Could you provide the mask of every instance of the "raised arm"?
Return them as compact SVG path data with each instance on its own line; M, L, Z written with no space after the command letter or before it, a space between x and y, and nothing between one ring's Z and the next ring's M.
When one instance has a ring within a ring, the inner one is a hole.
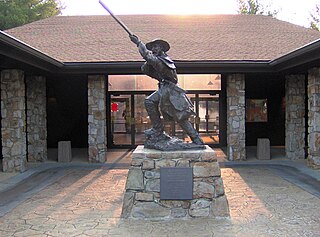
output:
M139 38L139 37L135 35L131 35L129 36L132 42L136 44L139 50L139 52L144 59L149 63L153 65L156 64L159 59L155 56L153 55L152 51L148 50L145 45Z

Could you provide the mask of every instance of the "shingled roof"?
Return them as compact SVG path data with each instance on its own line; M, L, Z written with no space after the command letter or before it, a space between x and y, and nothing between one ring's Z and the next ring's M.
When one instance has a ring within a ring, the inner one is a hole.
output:
M161 15L124 15L119 17L129 28L145 42L149 41L155 38L162 38L170 42L171 48L168 53L175 61L208 61L225 60L248 61L267 61L275 59L320 38L319 32L266 16L258 15L203 15L183 16ZM62 62L126 62L143 61L127 34L110 16L57 16L5 31L9 34L53 58Z

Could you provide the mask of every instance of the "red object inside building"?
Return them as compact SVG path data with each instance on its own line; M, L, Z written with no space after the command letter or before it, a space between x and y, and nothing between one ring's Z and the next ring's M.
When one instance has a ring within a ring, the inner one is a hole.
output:
M114 112L118 111L118 104L116 103L112 103L111 106L111 111Z

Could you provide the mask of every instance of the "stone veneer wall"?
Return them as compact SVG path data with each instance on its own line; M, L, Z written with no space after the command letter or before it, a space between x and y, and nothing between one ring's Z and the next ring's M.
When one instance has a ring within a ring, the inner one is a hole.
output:
M246 160L245 135L245 79L244 75L240 74L232 74L227 76L227 155L229 160Z
M315 168L320 169L320 68L314 68L309 70L308 79L308 162L309 166Z
M229 217L229 208L227 199L224 191L224 187L219 164L217 161L215 152L207 146L204 150L167 151L162 151L151 149L145 149L144 146L138 146L133 153L131 166L128 173L121 217L124 218L150 219L187 218L202 217ZM192 200L160 200L161 186L161 167L185 167L192 168L193 177L192 179Z
M285 97L286 105L286 117L285 121L286 133L285 147L286 153L286 157L290 159L305 159L305 75L291 75L286 77L285 89L286 91Z
M47 118L46 109L46 78L41 76L33 76L31 77L26 77L27 104L27 125L28 161L43 161L47 160L47 127L46 116Z
M105 81L105 77L101 75L95 76L89 76L88 79L88 144L89 162L105 162L106 150L106 136L107 138L106 129L106 96Z
M3 169L4 172L11 172L18 171L22 172L26 170L26 146L25 101L25 91L24 72L19 70L5 70L1 72L1 113L2 117L1 126L2 139Z

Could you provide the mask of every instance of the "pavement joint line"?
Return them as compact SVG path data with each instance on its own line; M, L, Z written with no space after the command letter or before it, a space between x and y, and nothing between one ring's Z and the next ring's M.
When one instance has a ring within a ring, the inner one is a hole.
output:
M319 198L320 198L320 183L315 177L308 175L310 174L305 173L293 166L291 166L283 164L272 164L250 163L245 163L225 162L220 166L225 168L250 167L266 168L268 169L278 176L291 183L299 187L305 191Z
M5 214L9 212L21 203L39 192L60 179L67 174L70 170L74 170L78 169L85 170L104 169L108 170L117 169L128 169L130 165L126 164L61 164L46 164L30 169L27 174L23 173L17 175L11 178L0 183L0 187L3 186L3 188L0 188L0 217L4 216Z
M115 163L101 164L71 163L45 163L32 168L25 172L17 175L1 182L0 185L0 217L4 215L21 203L55 182L67 174L70 170L79 169L85 170L98 169L104 169L108 170L115 169L128 169L131 165L127 163L121 163L113 162ZM228 161L226 162L219 162L221 168L231 168L252 167L265 168L276 174L276 175L301 188L311 194L319 198L320 198L320 183L318 179L309 175L310 169L304 167L300 164L284 161L262 162L236 162ZM13 196L14 190L16 188L19 195ZM34 183L30 185L26 185L26 183L34 181ZM117 161L121 161L121 157L117 160Z
M36 173L30 176L25 180L20 182L13 187L0 192L0 217L4 216L5 214L9 212L21 203L30 198L37 193L47 187L61 178L65 175L67 170L58 170L52 169L49 171L44 171ZM31 182L35 180L37 182ZM18 191L18 196L17 194Z
M95 169L99 168L116 169L125 169L130 167L130 165L125 163L99 164L95 164L73 163L60 163L62 164L56 163L45 163L35 167L31 168L25 172L16 175L0 182L0 193L12 188L21 182L31 177L37 173L47 171L51 169L59 168L66 169L71 168L75 169L79 168L84 169Z
M320 170L312 169L309 167L304 163L300 163L300 162L304 162L306 160L293 160L295 161L289 160L265 160L255 161L248 160L244 161L227 161L219 162L221 168L222 167L226 165L230 166L231 165L243 166L264 165L273 165L286 166L295 168L301 172L302 173L312 177L318 181L320 182Z

